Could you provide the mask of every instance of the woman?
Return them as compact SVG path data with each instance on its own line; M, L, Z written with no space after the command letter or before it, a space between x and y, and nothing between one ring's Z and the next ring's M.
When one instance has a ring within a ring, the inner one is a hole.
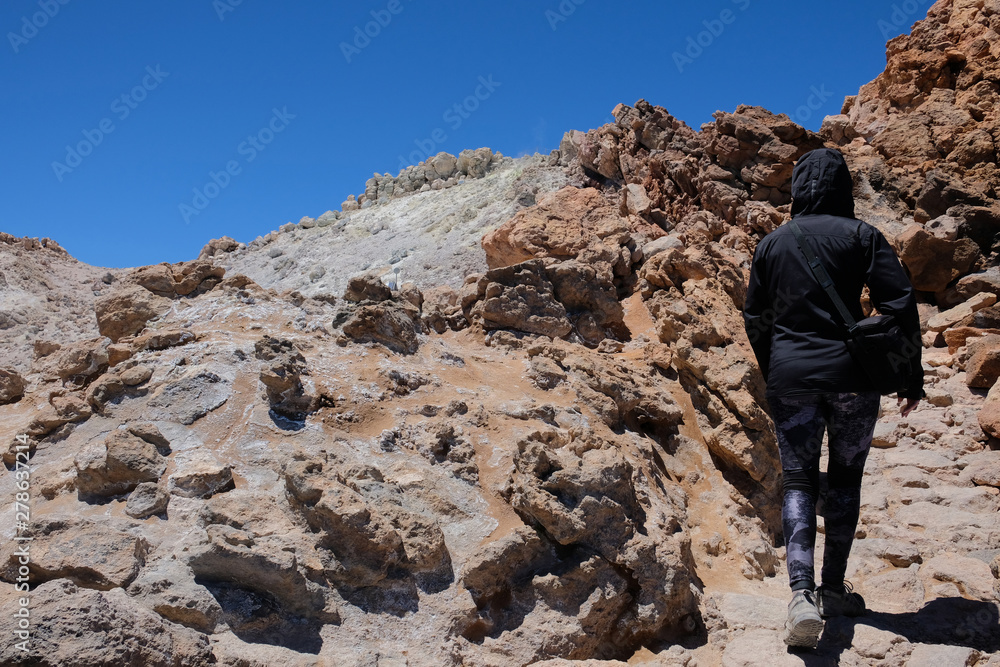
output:
M791 229L786 224L762 239L754 254L744 312L747 333L767 384L767 398L776 429L783 474L784 499L782 513L789 581L793 592L783 639L791 646L815 646L823 626L822 618L837 615L859 616L865 612L864 600L843 581L859 515L861 482L881 400L864 371L852 360L845 343L847 329L831 299L817 281ZM801 157L793 172L793 217L808 243L834 281L836 291L856 320L864 319L860 303L862 288L868 285L872 303L880 313L895 316L908 339L919 341L920 329L914 291L892 247L877 229L854 218L853 181L841 153L820 148ZM827 492L824 500L825 544L820 588L815 587L814 554L820 458L824 429L828 436ZM919 343L910 357L910 384L898 395L904 416L914 409L924 395Z

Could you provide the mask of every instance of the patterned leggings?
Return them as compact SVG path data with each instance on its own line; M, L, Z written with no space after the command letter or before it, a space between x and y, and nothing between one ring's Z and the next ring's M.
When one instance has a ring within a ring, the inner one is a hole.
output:
M848 559L859 517L861 481L879 411L880 397L877 393L830 393L802 396L770 397L769 402L776 429L783 474L784 499L782 513L787 565L792 590L815 587L814 556L817 502L820 497L819 467L824 429L828 432L829 458L825 499L822 504L825 523L825 544L821 582L828 587L842 587Z

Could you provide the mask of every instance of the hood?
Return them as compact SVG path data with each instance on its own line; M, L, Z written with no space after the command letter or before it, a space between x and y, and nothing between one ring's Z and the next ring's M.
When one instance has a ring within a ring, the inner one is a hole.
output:
M853 218L854 214L853 181L847 165L841 153L827 148L810 151L798 160L793 172L792 191L793 200L792 215L825 214Z

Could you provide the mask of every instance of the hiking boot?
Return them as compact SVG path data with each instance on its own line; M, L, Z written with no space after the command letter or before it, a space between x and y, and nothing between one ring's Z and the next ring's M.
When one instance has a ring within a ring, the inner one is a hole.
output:
M832 588L821 585L816 591L817 607L821 616L825 618L836 616L844 616L855 617L864 615L866 611L864 599L860 594L854 592L850 582L845 582L841 588Z
M824 623L817 609L815 592L810 590L802 590L793 592L793 596L788 606L788 617L785 624L784 641L788 646L797 647L815 647L818 642L819 636L823 629Z

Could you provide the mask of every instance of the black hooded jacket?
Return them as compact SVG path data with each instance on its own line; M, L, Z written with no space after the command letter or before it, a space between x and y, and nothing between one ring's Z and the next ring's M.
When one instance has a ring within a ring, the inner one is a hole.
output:
M850 356L846 346L847 330L834 305L815 277L786 224L761 240L754 254L744 312L746 330L767 383L768 396L874 391L870 380ZM895 316L908 340L913 340L916 353L911 359L911 384L899 397L916 398L923 397L923 374L920 361L920 328L914 290L890 244L876 228L854 218L853 181L842 154L831 149L819 149L802 156L793 171L793 218L834 281L838 293L856 320L864 319L859 299L864 285L869 287L872 303L880 313Z

